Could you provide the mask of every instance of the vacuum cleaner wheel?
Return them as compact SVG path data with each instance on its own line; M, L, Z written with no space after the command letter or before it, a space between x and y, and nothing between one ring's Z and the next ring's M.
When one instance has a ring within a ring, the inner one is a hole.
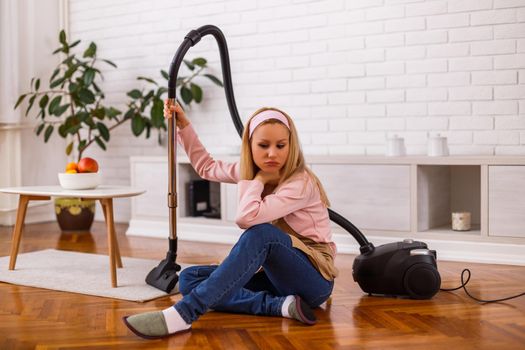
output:
M418 263L411 266L406 272L404 278L404 285L405 289L411 298L416 299L430 299L438 292L441 284L440 276L437 270L433 265L424 263Z

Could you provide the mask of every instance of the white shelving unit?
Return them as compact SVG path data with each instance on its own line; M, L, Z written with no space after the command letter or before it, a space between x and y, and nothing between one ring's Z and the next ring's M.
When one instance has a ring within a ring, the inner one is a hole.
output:
M497 263L525 264L525 157L448 156L444 157L411 156L399 157L370 156L325 156L321 157L307 157L307 162L322 181L332 204L331 208L351 221L376 245L387 243L407 238L422 240L438 251L438 257L442 259ZM212 186L212 206L220 207L221 219L214 219L188 216L187 199L187 184L192 179L199 179L187 158L179 156L177 164L178 206L177 230L179 239L226 243L234 243L242 232L234 223L237 198L236 184L216 184ZM131 157L131 185L147 189L147 194L132 199L132 220L127 234L168 238L167 181L167 159L163 157ZM354 239L346 231L333 224L334 239L340 253L358 253L358 247ZM469 211L472 216L472 229L468 231L453 231L451 227L451 213L456 211ZM216 156L217 160L236 161L239 157L225 156Z

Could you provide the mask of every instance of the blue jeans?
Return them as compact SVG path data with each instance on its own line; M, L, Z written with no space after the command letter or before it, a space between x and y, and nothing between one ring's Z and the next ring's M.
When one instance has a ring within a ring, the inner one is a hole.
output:
M184 298L173 306L187 323L191 323L211 308L217 311L276 316L281 316L281 307L287 295L298 295L312 307L317 307L328 299L332 291L334 282L326 280L314 267L305 254L292 246L290 236L271 224L260 224L247 229L241 236L224 261L219 265L190 267L180 273L179 288ZM256 273L262 265L263 271Z

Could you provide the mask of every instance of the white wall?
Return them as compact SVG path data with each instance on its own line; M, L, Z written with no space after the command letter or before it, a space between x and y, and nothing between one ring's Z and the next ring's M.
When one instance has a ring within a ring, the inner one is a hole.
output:
M9 4L12 16L9 20L9 30L10 40L2 43L2 48L8 50L10 57L2 56L2 78L9 77L7 83L2 80L2 86L15 90L10 94L5 94L0 103L0 187L58 184L57 173L62 171L67 161L65 151L66 142L56 134L45 144L42 135L38 137L34 134L35 117L35 107L26 118L24 114L27 107L27 99L17 111L13 108L18 96L30 90L30 81L32 77L41 77L41 87L47 87L50 75L59 61L59 57L50 55L58 46L58 32L63 26L63 18L64 0L3 0L2 6ZM0 225L12 225L15 221L18 196L14 195L0 194ZM51 204L40 202L30 203L30 208L27 213L26 223L53 220L55 215ZM2 27L1 36L7 27Z
M69 0L70 35L87 45L92 40L98 44L100 56L116 61L118 69L105 68L104 88L110 101L124 110L125 92L137 86L135 76L144 75L159 78L159 69L167 69L176 49L190 30L206 24L215 24L224 32L229 46L236 99L243 121L257 108L264 105L277 106L289 112L294 118L300 131L304 149L307 154L383 154L386 136L395 133L405 137L408 154L425 154L428 135L439 132L448 136L451 154L525 154L525 0L328 0L324 1L272 0L216 1L212 0L154 1L135 1ZM240 142L230 119L223 91L204 80L205 103L192 109L189 115L211 153L235 152ZM166 148L157 146L155 135L149 140L133 138L128 124L113 135L107 153L92 148L87 153L99 159L106 183L129 184L129 155L166 155ZM206 37L188 52L187 58L202 56L208 59L215 75L221 75L218 50L214 38ZM127 200L116 212L118 222L130 218Z

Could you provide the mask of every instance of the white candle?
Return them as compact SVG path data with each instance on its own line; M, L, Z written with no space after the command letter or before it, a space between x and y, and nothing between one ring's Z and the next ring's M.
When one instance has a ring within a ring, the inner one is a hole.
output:
M467 231L471 229L471 213L469 212L454 212L456 213L452 213L452 229L456 231Z

